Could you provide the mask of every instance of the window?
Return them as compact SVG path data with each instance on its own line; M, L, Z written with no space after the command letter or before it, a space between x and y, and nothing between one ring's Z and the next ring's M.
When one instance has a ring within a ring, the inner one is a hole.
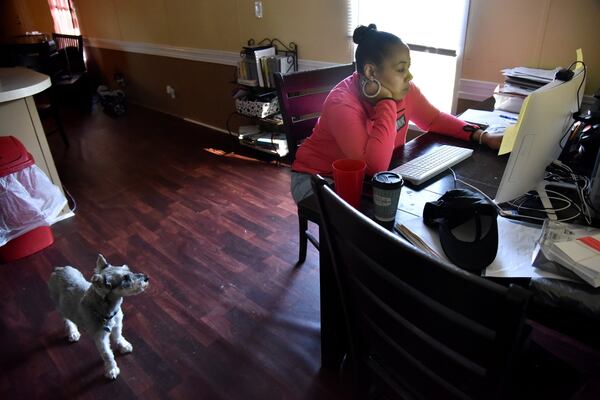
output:
M76 35L80 35L79 25L75 9L71 0L48 0L49 5L54 24L54 32L63 34Z
M414 77L414 81L431 103L442 111L451 112L455 110L457 81L464 43L469 4L469 0L350 0L350 35L356 26L375 23L378 29L392 33L401 38L411 49L411 72Z

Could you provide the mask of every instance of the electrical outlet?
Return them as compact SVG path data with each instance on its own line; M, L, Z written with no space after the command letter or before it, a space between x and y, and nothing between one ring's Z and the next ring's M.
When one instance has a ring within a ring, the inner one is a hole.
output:
M256 1L254 2L254 6L255 14L256 18L262 18L263 16L263 6L262 1Z
M167 95L169 95L173 100L176 97L175 90L171 85L167 85L166 87L166 91Z

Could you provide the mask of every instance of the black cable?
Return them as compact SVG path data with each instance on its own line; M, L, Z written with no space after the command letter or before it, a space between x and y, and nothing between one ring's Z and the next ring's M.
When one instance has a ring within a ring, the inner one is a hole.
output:
M580 90L582 86L585 81L587 73L587 68L586 64L582 61L577 60L572 63L571 64L568 68L569 70L575 65L579 63L583 65L584 72L583 70L583 78L578 88L577 92L577 96L578 112L580 111L581 105L579 95Z
M583 78L580 83L578 87L576 95L577 107L577 111L575 114L580 114L581 105L580 98L579 94L582 86L585 81L587 73L587 68L586 64L582 61L577 60L571 63L567 69L571 70L572 67L579 63L583 64ZM561 138L559 142L559 146L561 150L564 149L563 141L569 133L577 121L574 119L573 121Z
M575 120L573 120L573 121L570 125L566 130L559 141L559 146L561 150L564 149L563 141L571 131L573 127L577 121ZM565 144L566 146L566 143Z

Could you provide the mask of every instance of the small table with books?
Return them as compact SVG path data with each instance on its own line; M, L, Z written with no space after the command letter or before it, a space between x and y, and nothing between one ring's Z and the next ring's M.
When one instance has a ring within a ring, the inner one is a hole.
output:
M270 39L266 38L257 43L251 38L241 52L241 58L238 64L236 81L238 88L234 94L234 100L237 111L232 115L240 115L251 120L252 125L243 125L238 128L238 138L241 144L280 157L285 156L288 152L287 143L283 129L283 123L279 109L273 74L279 72L284 74L298 70L298 46L293 42L286 45L277 39ZM229 118L226 124L230 133L229 124Z

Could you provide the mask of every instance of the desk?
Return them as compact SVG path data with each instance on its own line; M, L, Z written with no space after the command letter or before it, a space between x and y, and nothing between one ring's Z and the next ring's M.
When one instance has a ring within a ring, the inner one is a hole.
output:
M476 187L493 199L495 195L503 174L509 155L497 157L497 152L471 142L467 142L446 136L428 133L421 136L407 143L404 147L396 149L391 162L392 166L400 165L433 149L445 144L471 148L475 150L472 156L453 167L456 177ZM419 186L415 186L407 182L403 189L397 214L396 221L400 222L407 218L412 218L422 215L423 204L427 201L437 200L445 192L454 188L454 178L448 170ZM421 201L414 201L417 197Z
M496 152L475 144L440 135L428 133L413 140L395 151L391 163L393 167L425 153L438 146L445 144L476 148L472 156L454 167L457 178L477 187L489 196L494 198L509 156L498 157ZM321 307L321 351L323 368L334 370L338 369L346 348L343 318L334 275L326 242L320 230L320 285ZM395 222L401 222L421 215L424 202L436 200L446 191L454 188L454 180L451 172L446 172L419 186L414 186L408 183L403 189ZM535 313L541 316L541 322L548 325L557 320L559 330L573 336L577 332L567 329L570 324L568 312L557 310L546 310L536 309ZM519 283L527 286L530 280L521 278L516 280L508 279L493 279L500 284ZM588 331L582 333L591 339L593 335L589 331L600 332L600 323L595 323L594 327L587 323ZM574 326L579 327L581 322L576 319Z

